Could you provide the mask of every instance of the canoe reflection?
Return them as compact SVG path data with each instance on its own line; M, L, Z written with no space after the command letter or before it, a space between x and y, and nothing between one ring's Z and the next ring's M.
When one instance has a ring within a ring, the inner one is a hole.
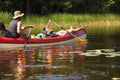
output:
M0 51L0 77L1 75L0 79L20 80L30 79L31 80L33 79L34 80L38 79L42 74L42 78L43 77L47 76L47 78L56 79L61 78L58 74L65 76L64 78L72 77L73 78L78 78L80 79L82 77L79 77L76 74L80 72L76 72L72 69L80 69L81 71L84 69L82 69L82 65L84 61L84 56L77 55L81 53L80 49L77 48L77 49L71 46L67 46L65 45L63 46L57 46L43 47L31 48L25 51L25 50L20 49L16 50L4 51ZM82 48L84 46L79 46L79 48ZM81 66L80 68L77 67L80 66ZM76 75L76 77L74 77L75 75ZM66 76L69 75L68 77ZM49 80L51 79L47 79ZM66 70L68 71L65 71ZM54 76L55 75L57 76Z
M31 65L27 65L24 67L29 68L37 68L39 71L34 70L34 76L37 80L38 78L41 79L43 78L40 78L41 74L45 79L51 80L47 78L49 77L50 78L51 76L51 79L58 79L62 77L58 75L57 75L58 73L65 76L63 79L60 80L67 79L76 79L74 78L80 79L84 76L82 75L80 76L76 75L80 72L74 72L80 70L81 73L84 70L82 66L84 62L84 56L77 55L79 54L83 51L78 51L83 49L78 49L77 47L77 51L74 47L70 46L65 46L65 45L63 46L54 46L46 48L39 48L38 52L36 56L37 56L36 58L38 59L34 60L32 60L37 62L34 62L38 64ZM80 47L79 45L79 48L83 48L83 46ZM56 75L55 77L54 74L56 74ZM46 74L46 75L42 75L44 74ZM48 73L50 75L47 75ZM74 67L74 71L73 69Z
M81 50L86 50L82 48L86 46L79 46L79 48L77 48L73 49L75 48L71 46L67 46L63 45L65 46L57 46L46 48L40 48L37 54L38 57L37 60L38 61L50 63L52 66L53 59L54 61L57 60L73 60L73 59L75 55L76 54L74 53L79 54L84 51Z
M24 76L23 78L23 74L24 68L23 70L22 65L24 65L23 55L22 51L18 49L19 50L4 50L2 51L1 49L0 54L0 73L1 71L0 75L0 77L1 75L0 80L6 79L4 80L23 80Z

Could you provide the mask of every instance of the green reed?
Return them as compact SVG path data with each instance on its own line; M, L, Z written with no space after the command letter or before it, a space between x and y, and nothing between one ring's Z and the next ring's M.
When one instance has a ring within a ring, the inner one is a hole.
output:
M0 22L1 20L4 24L8 24L9 23L11 18L12 18L12 15L10 13L6 12L0 12Z
M36 34L40 32L41 30L41 28L45 27L47 24L49 19L51 19L57 23L62 26L66 29L70 27L72 24L73 28L75 28L79 25L81 25L85 26L86 29L90 29L91 27L90 28L86 26L116 26L120 25L119 20L120 22L120 15L114 14L71 14L65 13L61 14L59 13L55 13L57 14L52 14L45 16L36 15L32 14L30 15L25 15L22 19L23 24L24 26L27 25L33 25L34 27L32 33L35 33ZM12 14L7 12L0 12L0 21L4 22L7 27L12 18ZM55 31L59 29L61 28L56 27L56 25L52 23L51 23L50 27L54 29Z

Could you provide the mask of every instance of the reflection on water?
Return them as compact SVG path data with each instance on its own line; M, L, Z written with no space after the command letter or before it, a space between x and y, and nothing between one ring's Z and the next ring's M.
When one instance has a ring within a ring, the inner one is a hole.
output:
M112 80L112 78L120 78L120 59L119 59L120 57L106 58L106 57L102 55L98 56L91 56L79 55L81 54L88 51L87 49L86 51L86 45L80 45L75 48L76 47L69 46L65 46L65 45L63 46L55 46L47 47L35 48L31 48L27 50L22 50L22 49L6 51L0 51L0 80ZM108 50L105 51L113 52L113 50L106 49Z
M15 79L16 80L23 80L25 75L24 76L25 68L21 66L25 65L25 57L22 51L21 50L17 50L17 54L18 54L17 58L17 62L16 65L17 63L15 70L15 75L14 73Z
M86 27L89 29L85 29L88 31L86 31L87 33L87 37L89 41L89 43L87 49L102 49L105 48L103 49L113 48L118 49L119 46L119 52L120 50L120 26L103 26L99 27L97 26L95 27Z
M101 28L98 30L91 28L91 31L87 33L88 43L89 44L81 44L74 46L65 46L67 45L59 46L37 47L33 47L29 48L26 50L19 49L15 50L0 50L0 80L120 80L120 45L120 40L119 36L120 32L118 29L113 32L111 31L115 29L113 29L109 28L111 32L108 31L108 30ZM105 34L100 34L103 33Z
M59 80L57 79L63 80L67 80L72 78L73 79L79 79L83 78L82 71L82 67L84 60L84 56L80 56L77 54L82 52L82 50L85 50L85 44L83 47L83 45L75 47L63 45L64 46L53 46L49 47L33 48L26 50L18 49L18 50L0 51L0 79L13 80L22 80L26 79L35 80ZM79 69L81 74L77 74L79 73L78 71ZM76 59L77 61L77 62L75 61ZM76 52L78 53L75 53Z
M25 67L27 71L25 72L30 71L29 76L26 78L32 78L36 80L68 80L73 79L78 80L84 78L82 72L82 68L84 67L82 67L84 60L84 56L80 56L76 53L71 53L77 50L73 48L75 47L69 46L65 46L65 45L63 46L56 46L45 48L39 48L38 53L37 51L37 55L35 55L32 61L34 62L31 64L27 64L22 67ZM76 49L79 50L79 48L82 48L83 50L83 46L78 46L80 47ZM77 62L75 61L76 59L77 61ZM80 71L80 72L78 71L79 69ZM79 53L81 52L80 50ZM34 53L34 50L33 51Z

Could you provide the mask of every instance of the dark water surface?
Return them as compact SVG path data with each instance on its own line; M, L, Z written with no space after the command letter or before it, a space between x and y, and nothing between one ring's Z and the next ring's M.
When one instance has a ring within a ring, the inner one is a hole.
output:
M28 50L16 49L18 50L0 50L0 80L120 80L120 56L115 54L120 54L120 29L119 27L113 28L107 28L107 30L105 26L105 29L103 28L96 29L96 28L87 29L87 35L88 43L86 44L77 45L73 46L65 46L67 45L59 46L51 46L43 48L44 47L36 48L28 48ZM104 55L100 53L102 52L107 54L108 55ZM80 55L83 53L87 54L89 55ZM102 55L97 55L100 54Z

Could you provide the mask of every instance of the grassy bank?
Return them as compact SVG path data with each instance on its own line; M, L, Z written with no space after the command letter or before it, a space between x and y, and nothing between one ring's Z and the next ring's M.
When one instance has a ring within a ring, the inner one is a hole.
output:
M51 14L53 15L43 16L33 15L27 16L24 20L25 23L27 24L31 23L39 26L45 26L47 23L49 18L50 19L51 19L60 24L65 26L66 27L71 25L75 26L81 24L79 25L90 26L113 26L120 25L119 20L120 22L120 17L119 15L111 14Z
M78 26L76 25L91 26L118 26L120 25L119 21L120 23L120 15L112 14L69 14L63 13L65 14L52 14L47 16L31 15L25 15L25 17L23 17L22 21L24 25L34 25L34 29L35 31L39 31L38 28L41 28L46 26L49 19L51 19L60 24L60 25L65 27L66 28L67 28L72 25L74 27ZM12 14L5 12L0 12L0 20L3 21L6 25L7 27L9 23L12 18ZM55 26L52 22L51 26L55 29L58 28L53 26Z

